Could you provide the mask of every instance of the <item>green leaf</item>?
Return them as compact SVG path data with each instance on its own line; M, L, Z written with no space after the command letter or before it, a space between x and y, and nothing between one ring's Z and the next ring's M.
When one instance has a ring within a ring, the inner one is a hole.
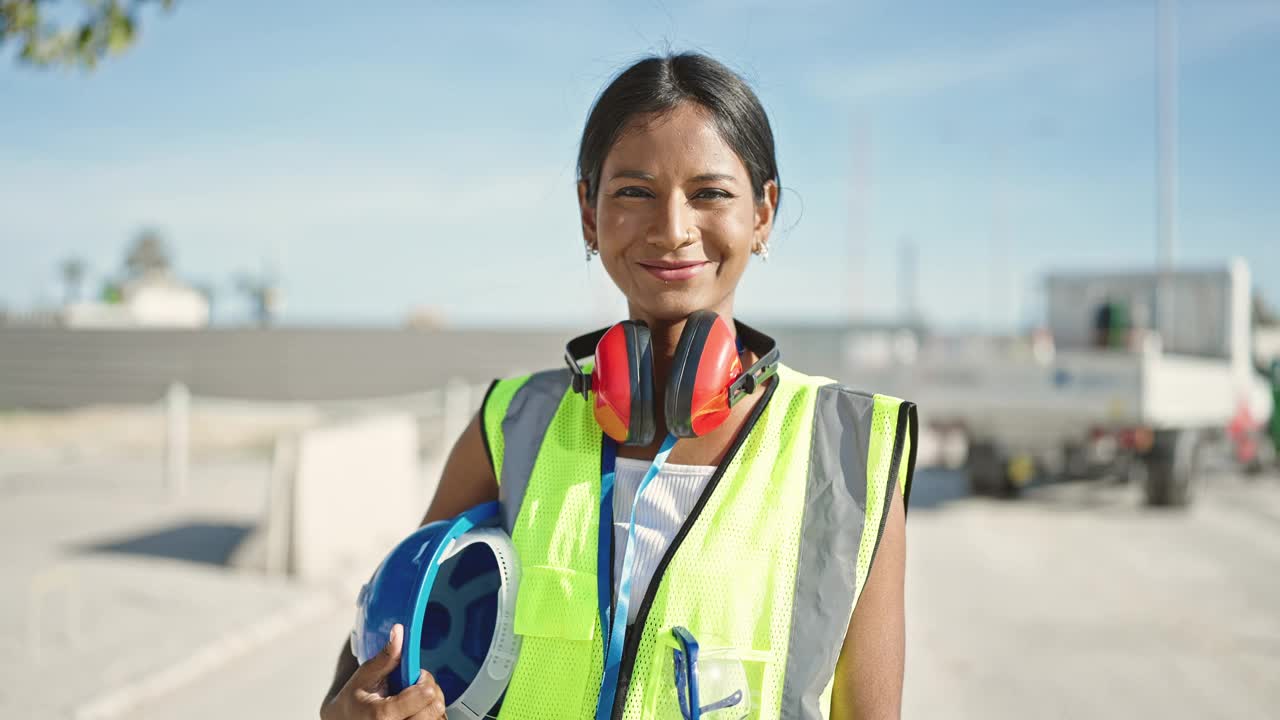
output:
M84 25L79 30L76 36L75 45L75 50L79 53L87 53L93 41L94 29L91 25Z
M39 15L34 3L20 2L16 3L6 3L5 8L5 14L9 16L12 30L16 32L28 32L33 30L38 26Z
M139 30L134 13L144 5L157 5L167 12L178 4L175 0L81 0L83 15L79 22L50 24L47 16L42 17L41 8L54 4L49 0L0 0L0 50L7 44L19 45L18 62L41 68L52 65L77 66L92 70L104 56L119 54L136 44Z
M135 36L135 24L131 17L125 14L113 16L107 36L107 50L112 53L118 53L126 49L133 43Z

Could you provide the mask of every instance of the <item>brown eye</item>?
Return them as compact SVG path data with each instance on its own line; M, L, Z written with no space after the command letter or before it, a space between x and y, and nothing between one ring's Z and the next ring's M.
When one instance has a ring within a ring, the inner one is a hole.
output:
M653 197L652 193L646 188L635 186L626 186L614 192L614 197L625 198L644 198Z
M725 199L729 199L734 197L734 195L724 190L714 188L710 188L699 191L694 197L696 199L708 199L712 200Z

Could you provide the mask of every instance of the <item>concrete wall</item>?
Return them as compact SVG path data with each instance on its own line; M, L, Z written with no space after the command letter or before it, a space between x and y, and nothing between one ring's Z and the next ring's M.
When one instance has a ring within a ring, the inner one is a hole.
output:
M288 537L287 564L289 575L310 580L367 575L386 553L418 524L433 495L436 478L432 478L431 494L426 493L420 472L416 422L409 414L387 414L309 430L297 437L294 471L287 493L292 496L283 533L274 527L270 530ZM270 521L278 521L282 513L269 513Z
M439 330L310 328L172 330L94 330L55 328L0 327L0 408L58 409L105 403L142 403L160 400L171 381L184 382L194 395L274 401L322 401L400 395L443 386L451 377L475 384L521 372L562 366L563 345L575 330ZM845 336L843 328L759 326L777 338L785 363L810 373L839 377Z
M195 395L275 401L321 401L399 395L441 386L451 377L478 383L523 369L554 365L563 353L561 334L547 332L427 331L368 329L71 330L56 328L0 328L0 408L64 408L99 403L137 403L159 400L170 382L183 381Z

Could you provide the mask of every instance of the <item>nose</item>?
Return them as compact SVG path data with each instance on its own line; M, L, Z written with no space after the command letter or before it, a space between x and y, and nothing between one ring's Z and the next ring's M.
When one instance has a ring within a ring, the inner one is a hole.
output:
M693 210L685 200L682 194L677 192L670 195L655 214L653 222L648 234L648 242L667 251L673 251L698 242L699 235Z

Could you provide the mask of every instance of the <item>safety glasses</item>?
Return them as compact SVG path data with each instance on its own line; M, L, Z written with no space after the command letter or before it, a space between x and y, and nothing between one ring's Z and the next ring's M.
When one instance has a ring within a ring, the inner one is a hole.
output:
M735 707L742 703L744 699L743 691L739 688L727 696L706 705L701 705L700 690L698 678L698 661L699 645L693 635L685 627L674 627L672 633L679 647L673 649L674 680L683 720L701 720L702 716L719 710Z

